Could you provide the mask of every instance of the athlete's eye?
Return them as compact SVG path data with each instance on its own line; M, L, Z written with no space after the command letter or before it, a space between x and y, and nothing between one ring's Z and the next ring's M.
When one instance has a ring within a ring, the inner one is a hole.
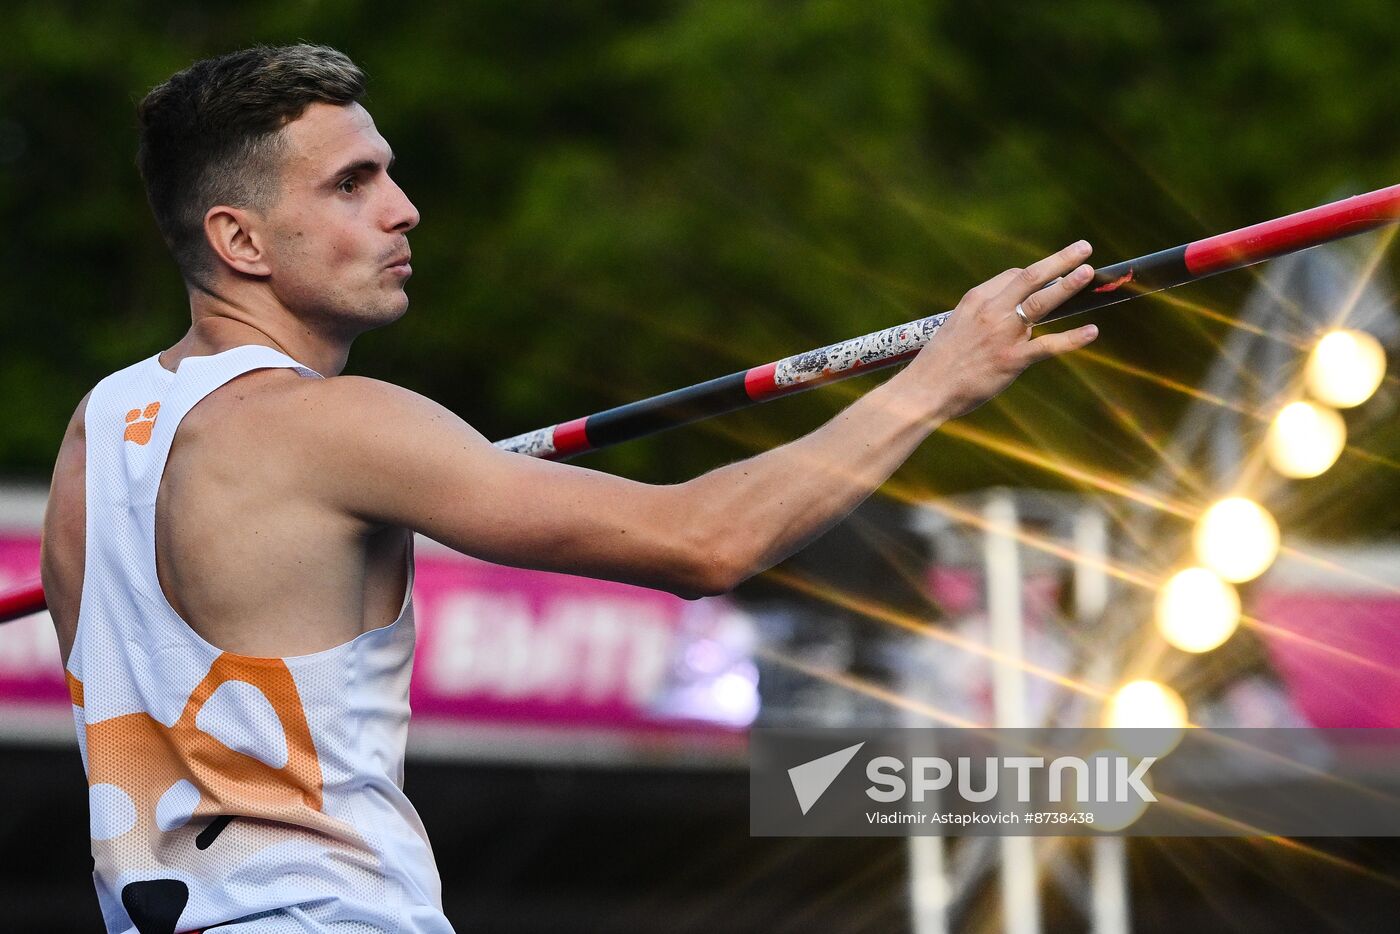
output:
M338 186L338 190L347 194L353 194L357 186L356 179L352 176L343 180Z

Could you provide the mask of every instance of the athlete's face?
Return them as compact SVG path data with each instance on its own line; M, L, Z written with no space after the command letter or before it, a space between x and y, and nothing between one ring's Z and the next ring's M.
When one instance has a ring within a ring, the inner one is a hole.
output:
M280 196L265 214L269 283L282 303L310 324L353 334L391 322L403 314L409 303L403 287L411 274L407 233L417 225L420 214L388 174L393 154L367 111L357 103L343 106L315 103L284 129L288 145L280 176Z

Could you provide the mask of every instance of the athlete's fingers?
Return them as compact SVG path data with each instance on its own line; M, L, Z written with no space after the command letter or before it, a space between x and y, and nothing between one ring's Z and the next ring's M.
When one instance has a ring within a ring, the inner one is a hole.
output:
M1023 274L1024 270L1014 268L1005 270L988 280L969 290L963 297L961 305L971 305L976 309L1000 295L1016 277Z
M1052 311L1079 291L1092 280L1094 271L1091 265L1083 264L1058 280L1036 292L1021 303L1022 310L1031 322L1038 322L1042 320Z
M1080 349L1094 340L1098 334L1098 326L1090 324L1068 331L1043 335L1024 344L1024 358L1028 366L1046 359Z
M1052 280L1067 273L1085 260L1093 251L1087 241L1081 240L1025 268L1006 285L1000 297L1005 299L1010 307L1023 302L1031 295L1044 287Z

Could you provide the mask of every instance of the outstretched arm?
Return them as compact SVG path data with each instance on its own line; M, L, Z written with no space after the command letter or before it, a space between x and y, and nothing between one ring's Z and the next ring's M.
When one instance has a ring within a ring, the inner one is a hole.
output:
M785 559L838 523L893 474L926 437L946 421L963 415L995 396L1032 363L1088 345L1098 333L1094 325L1028 340L1028 330L1014 314L1018 302L1031 321L1038 321L1090 281L1093 269L1080 263L1091 253L1087 242L1072 246L1026 269L1009 270L967 293L932 341L900 372L856 401L820 428L785 446L710 472L686 484L689 493L709 506L725 529L741 529L720 553L724 563L717 569L720 588L729 588ZM1042 289L1045 282L1063 275L1061 281Z
M311 443L313 495L368 526L394 525L413 529L458 550L497 563L624 581L692 597L723 592L793 553L844 517L891 475L931 431L996 395L1032 362L1086 345L1096 333L1092 326L1032 339L1013 311L1018 303L1036 321L1090 280L1087 245L1075 245L1024 270L1010 270L968 292L940 333L901 373L861 398L823 426L794 442L673 486L645 485L599 472L500 451L461 419L422 396L376 381L341 376L307 388L295 422Z

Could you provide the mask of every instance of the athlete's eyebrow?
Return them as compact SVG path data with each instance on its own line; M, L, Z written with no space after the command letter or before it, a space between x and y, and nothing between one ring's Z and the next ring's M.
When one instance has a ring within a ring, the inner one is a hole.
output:
M362 159L346 164L331 175L331 180L338 181L351 174L364 173L374 173L382 167L387 171L392 168L396 160L396 155L391 152L387 165L376 159Z

